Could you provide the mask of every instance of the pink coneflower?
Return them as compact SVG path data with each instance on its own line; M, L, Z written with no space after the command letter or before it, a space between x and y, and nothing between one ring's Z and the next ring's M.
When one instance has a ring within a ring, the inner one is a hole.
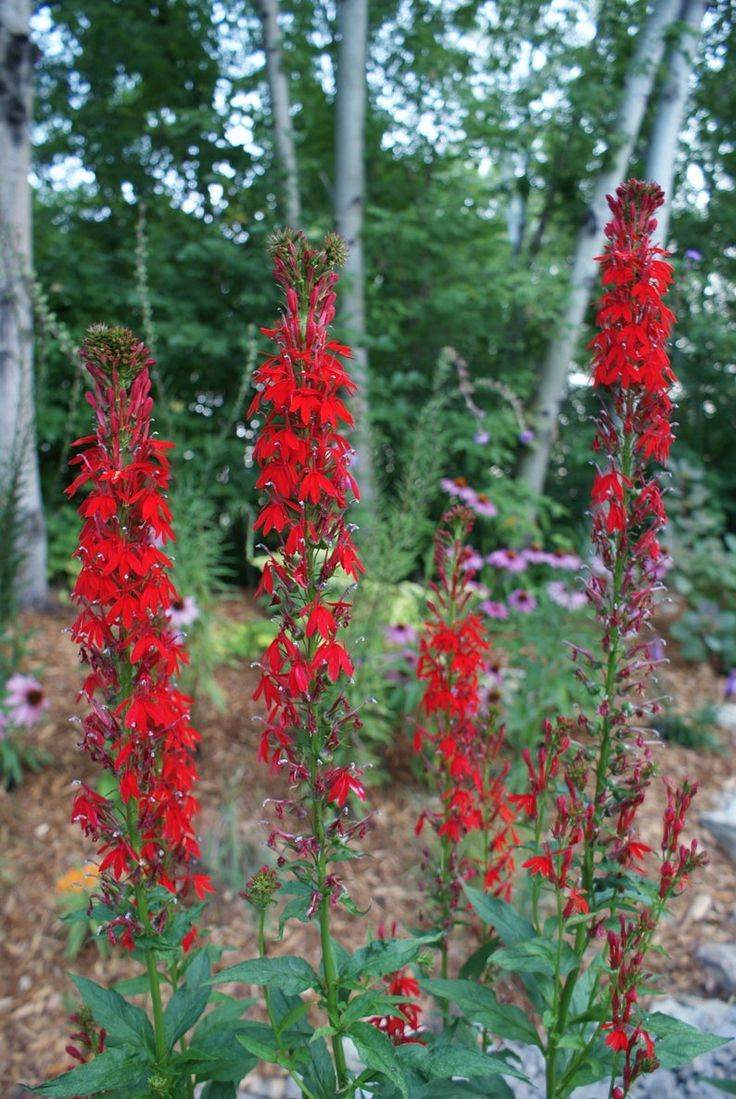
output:
M577 571L581 565L581 560L579 556L568 550L556 549L546 557L549 564L555 567L571 571Z
M673 565L673 560L668 554L663 554L658 558L649 558L644 564L644 570L647 576L651 581L658 582L662 582Z
M521 613L530 613L536 609L537 605L537 601L532 593L524 589L516 589L508 596L508 603L511 608Z
M483 493L479 493L472 499L468 501L469 505L476 514L482 517L493 518L498 514L498 509L491 499Z
M528 563L526 558L521 552L511 549L500 549L490 553L486 559L488 563L497 568L512 572L520 572L526 570Z
M509 618L510 614L508 606L503 603L490 600L484 600L478 605L478 609L489 617L500 620L504 620Z
M485 558L476 551L471 549L469 553L464 558L462 562L462 568L467 572L477 572L482 568L485 563Z
M547 585L547 592L551 600L561 607L570 610L578 609L586 605L588 601L586 592L570 589L561 581L553 581Z
M179 630L193 624L200 616L200 611L198 607L194 596L190 595L173 601L167 610L167 616L174 629Z
M15 674L6 681L6 693L5 704L8 710L8 722L15 725L28 727L34 724L48 707L49 703L45 696L41 684L34 677Z
M384 637L387 643L401 647L415 644L418 636L417 630L413 626L402 623L398 623L387 627L384 632Z
M459 477L454 479L444 478L440 480L440 487L450 495L459 499L467 503L472 504L478 498L475 490L471 488L463 477Z
M523 555L529 564L545 564L549 563L549 553L540 546L533 544L523 550Z

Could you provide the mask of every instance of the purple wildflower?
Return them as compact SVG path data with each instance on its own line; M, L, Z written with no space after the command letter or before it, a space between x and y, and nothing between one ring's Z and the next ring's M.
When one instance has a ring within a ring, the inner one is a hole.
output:
M501 620L505 620L509 618L510 614L508 606L503 603L487 599L479 603L478 609L490 618Z
M401 647L415 644L418 636L417 630L413 626L403 623L399 623L387 627L384 632L384 636L387 643Z
M490 553L486 559L488 563L497 568L516 573L526 570L528 562L524 554L512 549L500 549Z
M41 685L34 677L15 674L9 678L6 684L6 692L5 704L8 710L8 717L9 723L19 726L31 726L38 720L49 705Z
M533 612L537 606L537 601L532 593L524 589L516 589L508 596L508 603L510 607L519 612L524 614Z
M724 698L728 701L736 697L736 666L729 671L724 687Z
M529 445L535 439L535 434L533 430L529 429L526 429L521 431L518 438L520 443L523 445Z

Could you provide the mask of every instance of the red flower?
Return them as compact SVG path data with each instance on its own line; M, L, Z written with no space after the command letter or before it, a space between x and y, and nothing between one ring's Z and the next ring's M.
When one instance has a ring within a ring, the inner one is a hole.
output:
M163 495L169 485L168 443L152 437L148 351L127 329L91 328L81 354L95 385L87 397L96 415L97 433L77 442L84 448L71 462L81 470L67 491L71 495L84 485L90 490L78 509L84 521L76 556L82 565L72 596L80 610L71 632L90 671L81 690L90 707L83 721L83 744L94 759L115 774L123 807L84 786L75 799L72 816L100 845L102 887L114 909L121 886L160 884L171 891L183 890L199 852L192 822L199 809L193 791L197 778L192 752L200 738L189 722L190 702L172 682L186 654L165 613L178 597L170 578L171 561L157 543L173 538L170 509ZM135 921L112 919L108 931L130 950L139 931ZM196 875L203 888L211 888L205 875Z

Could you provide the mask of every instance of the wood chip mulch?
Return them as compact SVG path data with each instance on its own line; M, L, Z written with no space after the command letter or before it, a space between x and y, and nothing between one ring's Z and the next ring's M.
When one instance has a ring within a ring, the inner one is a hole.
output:
M39 671L52 705L31 736L54 760L12 792L0 791L0 1075L8 1099L22 1095L18 1082L35 1083L70 1066L65 1047L73 1027L68 1017L76 1008L75 990L67 975L71 969L106 985L138 971L128 959L113 955L103 959L91 941L71 963L64 956L66 930L59 920L55 882L71 869L91 860L94 853L70 818L74 778L94 782L98 773L77 746L76 726L71 722L81 675L76 653L66 631L73 616L67 606L48 613L30 616L32 663ZM221 878L220 891L210 904L207 919L214 942L237 949L227 955L227 965L256 953L254 926L249 909L237 895L245 876L264 862L264 798L284 795L279 780L255 760L259 733L251 697L257 673L247 665L221 668L216 679L227 700L227 710L221 713L207 703L200 705L196 720L204 740L200 761L203 846ZM423 802L423 791L408 779L391 784L368 792L375 822L364 846L369 856L347 865L350 890L359 908L370 910L366 921L336 912L334 934L351 950L364 943L367 930L381 923L417 924L420 845L412 828ZM654 963L663 974L662 989L672 993L706 994L705 978L693 955L700 941L736 940L736 878L732 862L703 834L711 858L660 933L660 942L667 952ZM722 752L660 747L659 767L676 781L688 775L700 780L699 811L712 808L719 791L736 789L736 777L731 764L735 733L721 730ZM709 668L672 663L665 676L665 686L683 712L695 711L708 701L718 702L723 687ZM314 927L291 922L277 951L316 958L317 938ZM643 841L657 849L664 795L657 784L642 816ZM229 603L227 613L254 614L253 603L244 595L239 607ZM243 876L224 861L235 842Z

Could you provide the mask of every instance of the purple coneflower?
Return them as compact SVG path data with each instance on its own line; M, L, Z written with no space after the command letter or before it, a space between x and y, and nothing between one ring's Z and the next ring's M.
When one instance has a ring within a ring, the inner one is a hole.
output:
M49 705L41 685L34 677L15 674L9 678L6 684L6 695L5 702L8 712L7 717L10 724L27 727L32 725L38 720Z
M418 636L417 631L413 626L402 623L397 623L386 628L384 632L384 636L387 643L400 647L415 644Z
M167 616L173 628L178 630L191 625L200 617L200 612L194 596L188 595L182 599L178 599L171 603L167 611Z
M479 610L491 618L502 620L508 619L510 615L509 609L507 605L500 602L489 600L484 600L477 605Z
M440 479L440 487L450 495L458 498L467 503L471 504L476 500L477 496L475 490L471 488L463 477L459 477L454 479L444 478Z
M532 593L524 589L516 589L508 596L508 603L511 608L521 613L530 613L536 609L537 605L537 601Z
M520 572L526 570L528 562L524 554L512 549L500 549L490 553L486 559L488 563L497 568L512 572Z
M581 566L581 560L578 555L568 550L556 549L547 556L548 563L554 567L576 572Z
M482 517L493 518L498 514L498 509L491 499L486 495L482 493L478 493L473 500L468 501L469 505L476 514Z

